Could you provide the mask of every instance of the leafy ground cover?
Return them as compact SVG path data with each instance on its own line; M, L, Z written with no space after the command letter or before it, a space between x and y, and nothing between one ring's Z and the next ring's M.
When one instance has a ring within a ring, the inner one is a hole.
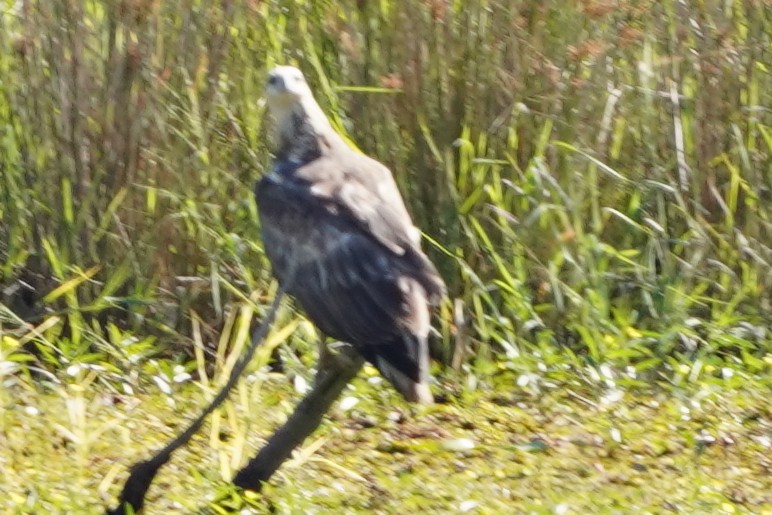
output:
M610 387L606 377L595 386L546 378L539 389L517 387L518 377L505 370L495 375L495 386L449 394L446 404L412 410L376 381L364 376L353 383L320 431L298 451L261 495L242 497L230 489L227 481L289 412L297 394L284 376L264 371L254 371L208 427L162 471L148 498L147 513L262 513L394 513L417 510L433 513L770 513L772 503L772 413L769 401L770 382L743 376L717 377L678 386L639 389ZM207 390L197 383L177 385L169 393L150 386L137 395L96 388L86 378L43 390L17 385L8 390L16 407L5 410L0 430L4 438L2 509L18 513L96 513L114 501L129 465L169 438L193 412L202 408Z

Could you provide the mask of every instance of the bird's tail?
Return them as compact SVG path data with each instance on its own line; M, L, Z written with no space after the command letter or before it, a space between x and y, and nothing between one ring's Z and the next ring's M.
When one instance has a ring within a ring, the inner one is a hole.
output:
M366 357L379 371L403 396L409 402L428 404L433 403L433 397L429 385L429 352L426 338L409 334L405 335L390 344L376 346L368 349L370 355Z

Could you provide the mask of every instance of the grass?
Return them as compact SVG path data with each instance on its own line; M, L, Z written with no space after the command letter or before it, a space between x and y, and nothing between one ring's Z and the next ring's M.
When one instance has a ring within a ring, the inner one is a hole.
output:
M351 142L391 167L449 287L451 297L435 317L437 374L453 402L408 417L408 425L439 434L410 440L388 416L400 403L380 386L358 385L359 404L324 427L319 439L262 497L249 502L224 491L222 504L252 502L260 509L325 511L327 502L353 510L413 508L448 509L501 510L505 487L521 511L628 511L629 506L697 512L764 511L770 417L765 399L772 367L772 54L772 19L768 2L564 2L408 0L404 2L158 2L142 0L26 1L0 3L0 364L5 468L14 471L0 487L10 510L64 512L101 506L131 462L202 404L242 348L250 323L262 317L274 289L261 244L251 185L271 162L261 97L266 71L277 63L295 63L304 69L326 112ZM300 314L286 312L254 365L253 380L219 416L234 440L203 437L170 467L155 501L182 503L189 510L201 505L289 408L287 382L309 375L317 336ZM454 437L473 438L477 447L456 457L436 443ZM701 422L683 419L683 408L700 410ZM355 432L349 427L361 418L377 424ZM264 375L269 360L282 376ZM667 439L679 444L659 455ZM608 440L615 426L623 442Z
M623 394L611 394L604 385L551 383L536 392L505 387L518 379L509 371L495 375L495 388L467 392L450 402L409 414L393 393L358 379L322 429L285 465L263 495L241 498L227 486L236 470L289 411L292 399L298 396L281 375L255 371L207 429L164 468L150 494L147 513L225 513L238 508L248 512L299 513L331 512L390 513L413 509L435 512L506 513L514 507L522 513L617 513L677 511L692 513L768 513L772 506L769 452L771 431L767 381L716 379L685 387L625 389ZM9 444L4 454L6 490L1 504L8 511L96 513L117 494L127 464L173 435L186 415L201 409L205 399L200 384L176 385L170 394L150 385L134 396L91 388L85 381L40 391L13 388L16 406L3 417L3 431ZM28 463L47 463L47 467L28 467Z

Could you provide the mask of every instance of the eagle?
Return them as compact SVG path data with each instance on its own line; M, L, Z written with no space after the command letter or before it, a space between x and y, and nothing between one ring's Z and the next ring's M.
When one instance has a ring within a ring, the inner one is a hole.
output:
M431 403L428 338L431 306L437 305L445 294L445 285L436 268L420 248L421 233L414 225L392 175L386 166L350 147L334 129L318 104L302 72L293 66L278 66L269 73L266 89L267 104L274 121L275 157L269 172L258 181L255 192L265 252L270 262L274 276L323 334L330 338L350 344L388 380L408 402Z

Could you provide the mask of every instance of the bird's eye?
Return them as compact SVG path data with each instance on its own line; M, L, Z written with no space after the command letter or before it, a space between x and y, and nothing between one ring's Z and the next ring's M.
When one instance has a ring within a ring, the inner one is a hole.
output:
M278 80L277 76L270 76L268 80L268 84L271 85L276 85L278 81Z

